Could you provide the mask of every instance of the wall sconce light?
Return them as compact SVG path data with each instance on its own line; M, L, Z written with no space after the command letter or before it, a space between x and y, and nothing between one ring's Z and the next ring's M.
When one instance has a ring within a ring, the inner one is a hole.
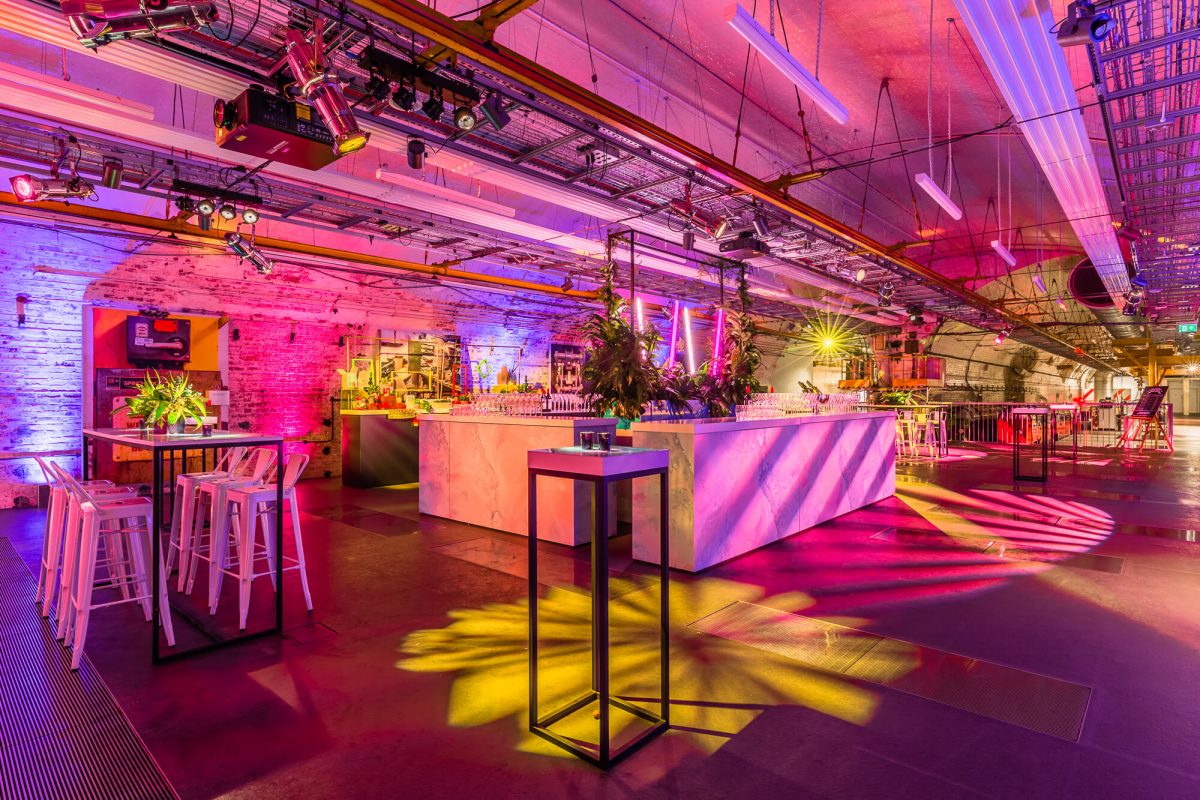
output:
M32 300L27 294L21 293L16 296L17 310L17 323L19 327L25 325L26 317L25 306Z

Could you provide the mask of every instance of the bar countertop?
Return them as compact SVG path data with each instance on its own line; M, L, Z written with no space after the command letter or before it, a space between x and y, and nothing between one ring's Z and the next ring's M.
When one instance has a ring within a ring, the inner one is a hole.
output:
M837 414L809 414L738 420L731 417L701 419L661 420L649 422L633 422L631 428L633 432L688 433L699 435L758 429L841 422L851 420L896 416L894 411L875 411L873 412L853 412Z

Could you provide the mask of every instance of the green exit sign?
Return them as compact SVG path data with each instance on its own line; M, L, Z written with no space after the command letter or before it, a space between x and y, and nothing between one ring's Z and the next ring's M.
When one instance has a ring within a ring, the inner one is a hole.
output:
M1198 323L1186 323L1184 324L1178 324L1178 333L1196 333L1198 330Z

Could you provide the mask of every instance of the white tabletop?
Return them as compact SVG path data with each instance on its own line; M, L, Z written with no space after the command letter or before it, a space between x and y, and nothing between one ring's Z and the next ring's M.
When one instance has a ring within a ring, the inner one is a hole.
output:
M587 449L577 446L528 451L528 468L533 469L569 473L590 477L619 477L624 474L643 472L647 470L666 469L669 463L669 451L665 450L633 447L614 446L608 451Z
M175 434L144 433L140 428L104 428L102 429L84 429L83 435L88 438L106 441L137 449L171 449L205 447L220 447L280 444L283 440L281 436L265 434L215 430L208 436L204 436L200 431Z

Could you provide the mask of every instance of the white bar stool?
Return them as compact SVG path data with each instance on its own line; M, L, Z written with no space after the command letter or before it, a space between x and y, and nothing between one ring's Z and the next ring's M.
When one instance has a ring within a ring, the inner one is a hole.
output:
M276 514L283 511L276 507L277 487L273 480L260 486L229 487L226 493L225 515L233 521L229 531L237 540L238 557L235 569L216 566L226 563L230 536L216 542L227 551L214 556L211 565L216 568L217 589L212 596L209 613L216 613L221 579L227 573L238 580L240 629L246 629L253 578L269 576L274 586L276 579L276 559L280 558L290 566L283 566L283 571L298 570L308 611L313 608L308 581L295 487L309 460L307 454L292 454L287 457L283 475L283 503L289 507L297 555L294 559L275 552L274 529ZM255 561L266 559L267 570L254 572ZM262 530L262 548L257 547L257 533ZM279 480L279 470L275 469L274 479Z
M71 499L67 487L57 474L58 465L39 457L34 457L50 485L50 499L47 512L35 603L42 605L42 617L48 617L55 600L61 580L68 515ZM97 480L82 483L98 500L134 496L136 492L130 487L119 487L106 480Z
M190 559L194 541L194 523L201 495L199 488L201 484L230 477L242 463L247 451L246 447L235 447L227 450L211 472L179 474L176 479L172 517L165 564L166 574L170 575L174 567L177 554L179 559L178 591L182 592L185 587Z
M71 669L78 669L83 653L92 609L130 602L139 603L147 622L152 619L151 602L157 601L168 645L173 647L175 642L161 558L157 564L151 565L152 503L148 498L129 497L100 501L60 469L58 474L78 501L75 505L79 519L77 548L68 541L64 575L71 574L69 587L64 576L64 602L60 602L60 613L65 606L67 613L59 634L72 646ZM125 588L120 599L106 602L94 602L94 591L97 586L96 570L99 565L107 567L106 580L99 585L112 589ZM153 597L153 569L160 570L160 585L157 598ZM103 546L105 560L98 559ZM113 570L118 562L122 568Z
M198 485L199 494L193 527L190 557L184 591L191 595L200 561L209 562L209 593L210 603L216 589L216 573L211 565L211 554L214 549L214 543L224 541L228 534L228 518L224 511L226 506L225 493L228 488L244 485L260 485L276 459L276 449L261 447L253 450L234 474L228 477L203 482Z

